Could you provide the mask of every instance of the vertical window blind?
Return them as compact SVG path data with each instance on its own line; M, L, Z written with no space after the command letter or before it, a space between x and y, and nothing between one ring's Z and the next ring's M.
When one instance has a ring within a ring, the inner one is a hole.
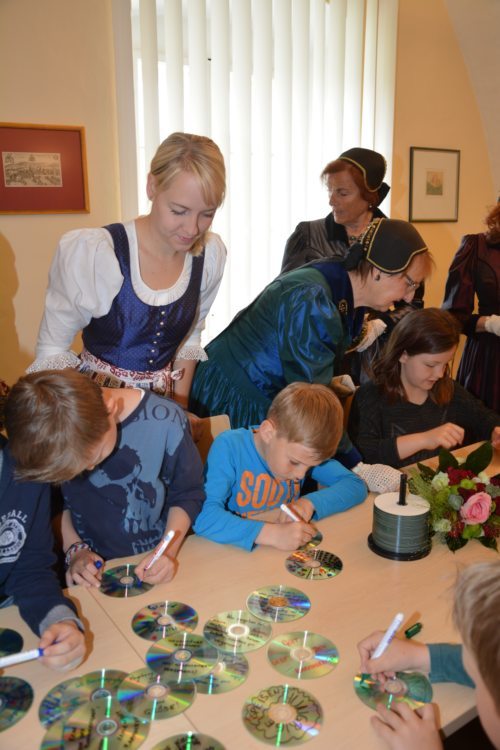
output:
M204 134L216 141L225 156L228 179L227 198L214 220L213 230L221 235L229 251L224 281L207 323L205 341L211 338L279 272L285 242L299 221L320 218L328 213L327 195L318 177L326 164L347 148L361 146L378 150L386 157L390 176L393 124L398 0L131 0L127 3L114 2L115 47L130 46L132 74L117 80L118 111L129 111L120 102L134 100L135 122L119 123L122 159L132 139L136 141L137 185L130 185L130 169L125 171L128 181L122 181L122 204L129 209L135 204L140 212L148 211L144 186L150 160L161 140L175 130ZM123 33L125 11L129 14L130 34Z

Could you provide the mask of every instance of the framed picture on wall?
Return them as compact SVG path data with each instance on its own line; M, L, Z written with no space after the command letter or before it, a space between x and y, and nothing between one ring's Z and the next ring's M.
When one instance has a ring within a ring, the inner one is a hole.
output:
M409 205L409 220L413 222L458 222L459 177L460 163L460 150L414 147L410 147L410 182Z
M86 166L85 135L83 127L70 126L0 123L0 149L1 165L0 188L0 214L80 213L89 212L89 205Z

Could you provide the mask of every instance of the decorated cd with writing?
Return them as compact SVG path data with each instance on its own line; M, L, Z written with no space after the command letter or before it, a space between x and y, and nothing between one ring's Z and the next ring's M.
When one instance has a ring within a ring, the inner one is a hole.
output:
M241 654L225 654L221 652L218 661L209 674L195 680L197 692L207 694L218 694L230 691L240 686L246 679L248 674L249 666L248 662L245 656Z
M413 709L421 707L423 704L431 702L433 693L431 683L425 675L415 672L397 672L393 678L387 678L383 683L366 674L357 674L354 679L354 689L360 700L372 709L376 709L377 705L382 704L389 708L394 703L404 702Z
M295 551L286 559L285 564L288 571L299 578L311 580L322 580L334 577L341 572L343 565L341 560L333 554L323 550L309 547Z
M286 622L295 620L300 618L307 614L310 608L311 604L309 597L297 589L281 585L274 585L261 588L254 591L247 597L247 606L251 613L260 619L272 622Z
M137 750L143 743L149 732L149 723L142 721L135 716L126 713L120 705L111 697L99 703L90 703L76 709L71 715L60 721L54 722L44 736L40 750L80 750L84 748L91 750Z
M248 731L260 741L275 747L293 747L312 739L318 735L323 721L323 712L317 700L310 694L299 688L287 685L277 685L262 690L248 699L243 708L242 714L243 722Z
M174 682L186 681L201 677L209 673L217 663L219 656L217 649L204 637L183 631L181 632L174 632L167 637L151 646L146 655L146 662L149 668L163 675L164 679Z
M180 602L167 600L147 605L138 611L132 619L132 628L137 635L147 640L154 641L161 640L177 630L193 631L196 627L198 622L198 616L195 610L188 605Z
M118 699L124 710L142 720L147 721L166 719L184 712L192 703L196 695L196 689L193 681L176 683L169 682L165 677L148 668L144 668L128 675L124 680L118 690Z
M34 695L33 690L30 684L24 680L16 677L4 676L0 676L0 732L9 728L22 719L28 711L33 701Z
M272 639L268 647L268 658L274 668L283 675L297 679L311 679L324 676L334 669L339 660L338 651L335 645L328 639L318 634L307 631L298 631L289 633L281 634Z
M77 708L90 702L96 702L116 697L117 690L127 673L117 670L102 669L69 679L53 687L42 700L39 707L39 717L42 725L49 726L54 722L63 719L70 714Z
M245 653L262 647L268 640L272 632L271 625L255 617L246 610L233 610L219 613L206 622L203 634L218 650L233 653Z
M143 594L151 589L152 585L142 581L135 575L135 566L131 564L125 564L106 570L103 574L99 591L108 596L120 598L126 598Z

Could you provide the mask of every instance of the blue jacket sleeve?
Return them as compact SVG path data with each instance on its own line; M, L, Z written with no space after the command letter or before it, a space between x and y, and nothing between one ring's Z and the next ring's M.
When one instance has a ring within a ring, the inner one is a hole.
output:
M367 489L363 480L335 460L331 459L326 461L313 469L311 475L322 487L316 491L308 494L308 498L314 505L315 509L314 518L319 519L344 511L364 501L367 496Z
M438 644L428 644L431 660L431 671L430 676L431 682L453 682L474 688L474 684L463 667L462 656L462 646L453 644Z
M239 477L239 470L235 465L230 445L231 430L218 436L212 445L207 460L205 470L205 486L206 498L203 508L194 525L194 531L199 534L219 543L229 543L248 550L252 549L264 522L242 517L228 508L229 501L232 497L235 485Z

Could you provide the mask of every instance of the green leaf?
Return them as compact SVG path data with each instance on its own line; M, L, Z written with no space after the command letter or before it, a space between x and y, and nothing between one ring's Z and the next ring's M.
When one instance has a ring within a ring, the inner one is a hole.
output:
M454 552L461 548L467 544L468 540L461 537L454 537L446 536L446 542L449 549Z
M456 469L459 465L457 458L451 453L445 449L441 449L439 453L439 459L438 470L446 473L446 469L452 467Z
M498 551L496 538L483 536L479 538L479 540L483 546L493 549L496 551Z
M427 478L432 479L436 473L436 470L432 469L432 468L421 463L417 463L417 466L422 476ZM414 469L411 471L415 471Z
M467 539L478 538L481 536L482 528L481 524L472 524L470 525L465 525L462 534L463 538Z
M469 454L465 462L461 467L462 468L470 470L477 476L482 471L491 463L493 452L493 450L491 442L487 441L480 446L474 451Z

